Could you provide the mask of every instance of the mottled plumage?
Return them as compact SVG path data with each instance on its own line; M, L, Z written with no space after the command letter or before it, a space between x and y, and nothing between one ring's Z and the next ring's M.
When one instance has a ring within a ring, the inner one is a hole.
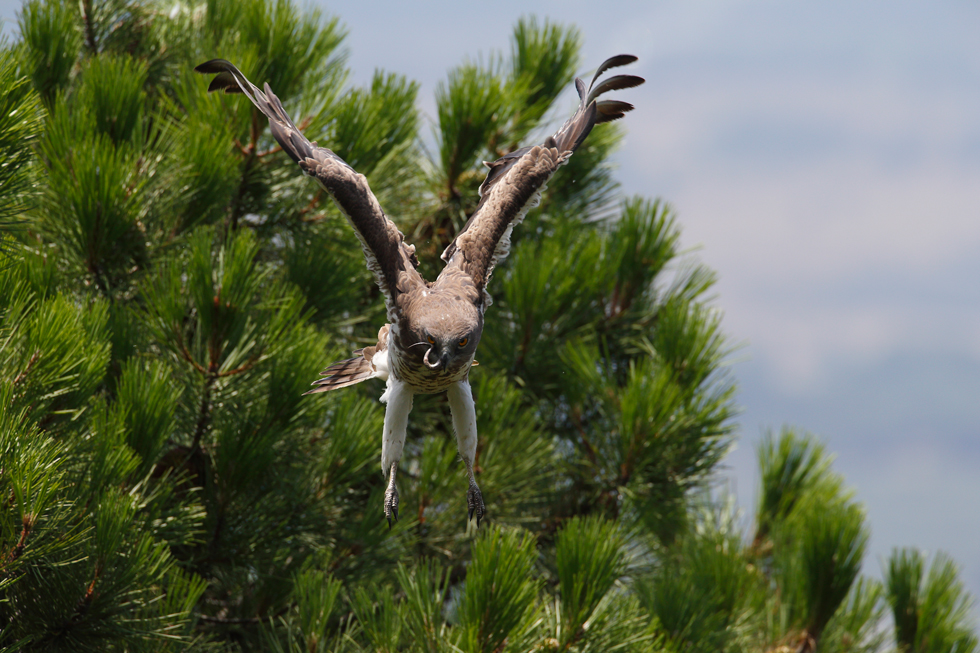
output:
M414 247L405 243L403 235L382 210L365 179L330 150L313 144L299 131L267 84L260 91L232 64L219 58L197 66L197 72L216 74L207 90L244 93L269 120L272 134L285 152L326 189L349 220L362 246L368 266L384 296L389 324L381 327L377 346L355 351L353 358L329 365L310 394L350 386L369 378L380 378L388 384L381 400L387 404L382 445L382 467L389 479L383 508L389 524L398 517L398 496L395 479L406 436L407 421L414 394L447 392L459 449L470 482L466 497L470 515L480 521L485 514L484 500L472 472L477 440L475 406L467 377L483 330L484 312L492 301L486 289L496 265L509 255L511 231L538 202L548 180L582 143L595 124L618 119L634 107L626 102L596 99L607 91L637 86L645 80L631 75L617 75L595 84L604 70L636 61L631 54L609 58L598 68L588 89L580 79L574 80L581 101L575 114L541 144L523 148L485 164L490 170L480 189L481 199L475 212L442 255L446 267L434 282L427 282L418 274Z

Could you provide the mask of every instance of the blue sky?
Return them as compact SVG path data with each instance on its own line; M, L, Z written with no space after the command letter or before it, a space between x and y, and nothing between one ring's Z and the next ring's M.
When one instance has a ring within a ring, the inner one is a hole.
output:
M628 137L617 159L624 193L663 197L676 208L683 230L683 244L720 274L717 303L732 341L745 344L733 362L743 409L738 447L728 459L728 474L744 508L750 511L756 487L754 447L763 429L792 424L819 434L838 456L836 465L867 507L873 533L866 571L878 575L879 561L894 545L946 550L956 558L973 595L980 593L980 277L980 5L964 2L929 3L617 2L502 0L492 3L424 2L319 4L346 24L355 84L368 81L375 67L402 73L422 83L419 105L431 117L435 84L461 59L507 49L511 25L525 12L580 26L584 36L584 66L593 66L612 53L629 52L642 57L632 71L646 77L648 84L627 93L638 109L627 117ZM0 0L0 16L12 19L19 3Z

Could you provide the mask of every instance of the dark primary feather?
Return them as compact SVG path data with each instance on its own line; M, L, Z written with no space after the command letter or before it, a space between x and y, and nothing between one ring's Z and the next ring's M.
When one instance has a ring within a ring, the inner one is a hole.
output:
M214 59L195 67L196 72L218 75L210 81L209 92L223 90L227 93L243 93L268 118L272 135L288 155L297 162L305 173L316 178L331 195L349 219L362 245L368 266L375 275L376 281L385 295L390 314L395 308L394 297L399 291L423 282L415 269L417 265L413 247L406 245L402 234L383 212L363 175L359 174L331 150L318 146L306 138L285 111L280 101L266 83L263 92L254 85L231 63L222 59Z
M632 55L618 55L608 59L599 66L588 89L582 80L577 78L575 84L580 100L579 108L561 127L540 146L522 148L485 165L490 169L480 188L481 200L476 210L442 255L442 259L464 268L481 289L487 283L495 265L506 255L509 248L509 228L522 216L527 204L554 173L582 143L595 125L619 119L635 107L623 101L597 99L606 92L639 86L645 79L631 75L618 75L607 79L597 86L596 82L605 70L631 63L638 59ZM502 194L493 192L501 184ZM462 249L462 257L456 257Z
M604 72L609 69L630 64L638 60L637 56L631 55L623 54L611 57L606 60L599 66L594 75L591 83L594 84L595 80Z
M587 102L591 102L601 95L611 90L620 90L635 87L641 85L645 80L641 77L630 75L617 75L606 80L602 83L592 89L587 98Z
M632 111L635 108L632 104L620 101L608 100L603 100L596 104L598 116L597 114L596 124L600 124L622 118L626 112Z

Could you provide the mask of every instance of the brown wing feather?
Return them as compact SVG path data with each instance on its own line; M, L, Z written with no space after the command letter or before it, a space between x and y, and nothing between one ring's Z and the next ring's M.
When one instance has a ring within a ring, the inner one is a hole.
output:
M442 256L448 267L456 266L467 272L482 291L497 264L509 254L510 234L514 226L520 223L528 210L537 204L545 184L560 166L565 163L597 124L617 119L634 108L629 103L596 99L607 91L637 86L645 82L642 78L629 75L615 76L595 87L595 82L605 70L630 63L637 59L631 55L619 55L608 59L600 65L588 90L580 78L574 81L581 101L578 109L555 134L547 138L542 145L522 148L486 165L490 170L480 189L481 200L476 210Z
M195 71L206 74L217 73L216 77L211 80L208 92L223 90L227 93L243 93L268 118L272 135L288 155L298 163L303 172L315 178L332 196L351 223L362 246L368 266L375 275L376 281L385 295L390 319L394 319L395 296L412 285L424 283L415 269L418 263L414 247L404 243L404 236L385 214L370 189L365 177L359 174L331 150L318 146L306 138L285 111L280 101L266 83L264 92L255 86L230 62L220 59L214 59L196 67Z

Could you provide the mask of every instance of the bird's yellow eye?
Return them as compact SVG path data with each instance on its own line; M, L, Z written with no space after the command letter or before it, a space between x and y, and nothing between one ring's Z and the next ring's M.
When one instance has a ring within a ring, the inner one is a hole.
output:
M429 344L435 344L435 340L430 336L427 336L427 340Z
M468 341L468 338L462 338L458 343L459 347L465 347Z

